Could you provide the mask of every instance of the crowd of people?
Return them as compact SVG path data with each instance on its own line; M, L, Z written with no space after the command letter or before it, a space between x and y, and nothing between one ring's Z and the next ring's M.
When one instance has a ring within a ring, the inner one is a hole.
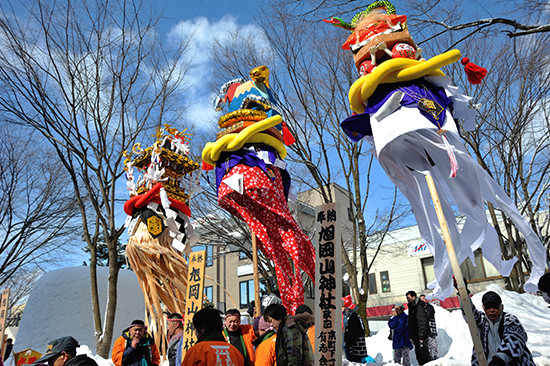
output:
M482 298L482 311L479 310L470 302L474 315L484 353L489 366L505 366L509 365L528 366L535 366L532 355L527 346L527 334L521 323L517 317L503 311L503 305L501 297L495 291L487 291ZM394 354L394 362L404 366L411 365L409 351L414 348L415 353L418 364L422 365L438 358L437 337L437 327L435 319L435 309L426 299L424 295L417 296L416 292L411 290L406 293L409 311L407 315L403 304L396 304L392 309L392 316L388 321ZM543 293L550 291L550 274L546 274L539 284L539 290ZM474 348L472 355L471 365L475 366L479 365Z
M236 309L231 309L226 312L224 321L221 312L215 309L205 308L196 313L193 318L193 324L197 337L197 342L186 352L182 362L182 366L200 365L222 365L271 366L275 365L306 366L313 365L313 348L310 330L314 323L312 310L303 304L293 317L288 315L284 306L274 303L266 307L263 315L256 317L253 325L241 324L241 313Z
M406 366L411 365L409 351L414 348L415 353L418 364L421 365L438 358L437 337L437 327L435 319L435 310L431 304L427 301L425 295L417 296L416 292L411 290L406 293L406 297L409 311L408 315L404 312L405 308L403 304L396 304L392 309L392 316L388 322L394 353L394 362Z
M293 316L288 315L279 298L271 296L268 303L262 303L262 314L254 318L253 325L241 324L241 312L236 309L229 309L225 314L213 308L204 308L194 315L192 321L198 339L182 359L180 343L183 335L183 317L177 313L167 314L168 361L170 366L226 365L243 366L309 366L314 364L315 330L313 311L306 305L300 305ZM489 366L503 366L507 365L534 366L533 358L527 346L527 334L517 317L503 311L502 299L495 291L487 291L482 298L482 312L471 304L484 353ZM409 352L414 348L418 364L422 365L438 358L437 331L434 308L423 295L418 296L412 289L405 294L408 305L408 315L403 304L396 304L392 309L392 315L388 322L394 354L394 362L404 366L411 365ZM115 341L112 351L112 360L115 366L160 366L160 356L158 348L142 320L134 320ZM50 366L98 366L94 360L83 354L77 355L78 340L66 335L49 343L45 352L34 364L46 364ZM343 309L344 346L347 360L358 362L373 362L372 358L367 357L362 319L346 304ZM543 294L546 301L550 304L550 274L545 274L539 283L539 289ZM472 365L478 366L475 350L472 355Z

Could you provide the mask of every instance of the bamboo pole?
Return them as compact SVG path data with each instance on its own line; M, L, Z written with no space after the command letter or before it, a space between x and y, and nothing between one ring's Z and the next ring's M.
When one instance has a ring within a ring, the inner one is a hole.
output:
M439 198L433 179L430 174L425 175L427 183L438 219L443 237L449 257L454 276L457 282L461 305L464 312L469 329L472 338L477 359L480 366L487 366L487 362L472 310L471 301L467 292L459 262L458 261L455 250Z
M258 265L258 256L257 252L258 248L257 243L257 239L256 235L252 232L252 241L253 263L253 274L255 294L255 312L254 316L261 316L260 289Z

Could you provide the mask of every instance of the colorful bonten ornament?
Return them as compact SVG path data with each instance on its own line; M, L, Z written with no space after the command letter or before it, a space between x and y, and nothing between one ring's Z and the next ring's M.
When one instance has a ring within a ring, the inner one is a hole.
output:
M342 129L354 142L366 138L373 146L372 150L389 177L410 202L421 234L434 256L435 281L430 284L434 296L443 299L451 295L453 291L449 258L440 233L425 179L426 174L434 178L459 262L473 256L473 252L481 247L485 258L504 275L508 276L517 258L503 262L496 230L487 222L484 200L490 201L501 209L515 224L526 240L533 264L531 275L524 288L530 292L536 291L537 280L544 273L546 253L539 239L505 192L468 154L460 140L456 121L461 121L464 128L473 128L475 115L470 98L461 94L439 68L460 60L461 56L459 50L452 50L427 60L421 59L421 53L409 33L405 16L395 14L395 9L388 1L378 1L355 17L350 24L332 18L329 22L352 32L343 47L353 51L353 58L358 70L363 75L350 87L349 100L354 114L341 123ZM474 65L465 59L466 71L475 83L480 83L487 71ZM455 206L465 218L461 230L457 224L451 203ZM369 73L365 65L374 65Z
M314 281L315 253L311 241L302 231L290 213L287 202L290 186L290 178L283 160L286 156L286 144L291 144L294 140L277 109L269 85L269 69L264 65L251 70L249 81L233 80L223 86L215 104L217 111L228 105L229 112L219 119L220 132L217 137L217 141L207 143L203 150L203 168L215 167L216 181L219 205L234 216L246 222L259 241L259 248L267 258L274 262L283 305L293 314L297 306L304 303L304 290L301 275L302 270Z
M189 157L188 136L167 125L163 128L158 128L155 134L156 140L152 146L142 150L139 144L135 144L131 152L124 152L127 184L131 197L125 204L124 209L128 216L126 224L128 230L129 238L126 248L126 256L132 269L136 274L144 295L147 312L147 323L156 327L155 340L158 345L166 333L164 329L163 310L184 314L188 264L183 255L191 252L191 245L196 239L189 219L191 214L188 204L190 197L197 191L200 165ZM136 177L135 173L142 173Z

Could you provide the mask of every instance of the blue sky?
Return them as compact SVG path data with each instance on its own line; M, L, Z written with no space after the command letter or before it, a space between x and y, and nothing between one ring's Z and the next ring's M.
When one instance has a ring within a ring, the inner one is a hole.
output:
M174 25L181 20L187 20L199 17L205 17L211 20L215 20L230 15L238 18L244 23L252 23L255 12L258 5L258 1L250 0L236 0L232 1L226 0L198 0L194 1L190 0L179 1L175 0L156 0L156 4L159 11L163 11L166 19L165 24L170 25Z
M191 42L186 53L187 61L191 62L191 69L185 80L187 121L192 121L195 126L203 130L215 123L220 115L213 110L212 103L215 95L208 85L214 65L209 60L209 55L211 48L211 43L214 38L221 40L233 30L238 28L240 32L249 32L256 33L260 31L255 24L255 16L259 6L257 1L247 0L230 1L224 0L202 0L196 1L156 0L157 11L162 11L164 15L160 30L168 42L172 41L176 42L187 37L191 37Z

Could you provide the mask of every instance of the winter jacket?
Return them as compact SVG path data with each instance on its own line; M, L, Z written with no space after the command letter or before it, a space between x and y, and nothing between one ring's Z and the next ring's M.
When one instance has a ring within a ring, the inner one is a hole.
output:
M255 354L255 366L272 366L276 365L276 356L275 352L276 340L276 333L271 333L268 337L264 338L262 342L257 346Z
M65 362L65 366L98 366L96 362L85 354L80 354L70 359L66 364Z
M410 340L408 318L407 314L403 312L400 314L392 317L388 322L388 326L393 332L392 341L393 345L393 349L400 349L406 347L412 350L412 344Z
M277 364L283 366L313 366L314 362L313 352L311 346L307 333L307 329L314 324L314 315L307 313L304 313L293 316L289 316L283 319L279 326L277 333L276 344L276 354Z
M414 341L426 340L430 334L429 321L422 301L417 297L415 300L408 304L409 308L409 313L408 317L410 338Z
M526 345L527 341L527 334L517 317L504 311L501 316L498 332L501 341L496 354L500 358L504 361L506 365L521 366L536 366L530 352ZM479 311L472 305L474 313L474 318L478 328L485 355L488 356L488 348L489 320L484 312ZM478 363L474 348L471 364L477 366Z
M169 341L167 353L168 361L169 359L169 366L176 366L177 347L183 336L183 331L182 331L172 336L172 337Z
M308 337L310 341L313 353L315 353L315 324L313 324L307 331Z
M212 366L225 365L244 366L244 358L240 351L232 345L227 343L220 332L211 332L198 339L196 343L186 352L181 366Z
M364 361L368 355L367 352L365 336L365 328L362 320L356 312L353 312L349 317L344 336L344 349L347 360L354 362L364 362Z
M240 331L241 331L246 350L246 357L248 366L254 366L255 357L254 348L252 343L255 338L254 332L251 325L240 325ZM226 328L223 333L226 340L229 342L228 337L226 333Z
M437 327L435 319L435 311L434 307L430 304L428 303L424 303L424 307L428 321L430 336L435 337L437 336Z
M117 366L160 366L160 357L158 349L149 333L147 333L141 338L137 348L135 349L131 347L132 341L130 337L129 331L130 327L123 331L121 336L115 341L112 352L112 361Z

